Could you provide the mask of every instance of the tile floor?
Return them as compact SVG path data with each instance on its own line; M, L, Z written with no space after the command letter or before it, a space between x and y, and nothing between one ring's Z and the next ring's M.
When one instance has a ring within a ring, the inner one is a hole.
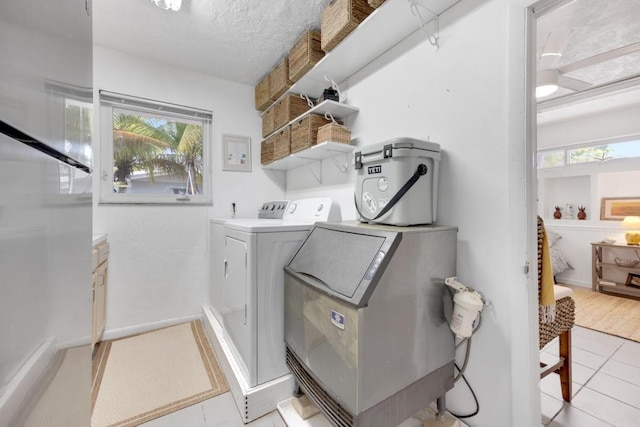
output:
M575 326L572 333L573 357L573 399L570 404L562 401L559 377L552 373L540 382L543 426L556 427L597 427L604 426L627 427L636 427L640 425L640 343ZM243 423L231 395L228 391L224 394L144 424L145 427L164 427L177 426L204 427L242 427ZM275 411L247 425L251 427L287 427L279 413ZM540 353L541 360L552 361L557 355L558 345L557 340L548 344Z
M241 418L230 391L223 394L207 400L199 404L193 405L183 409L140 425L144 427L238 427L245 426ZM277 411L274 411L246 425L249 427L286 427L285 423Z
M559 375L551 374L540 382L543 425L551 427L598 427L602 426L635 427L640 426L640 343L576 326L572 331L573 383L573 398L570 404L562 401ZM541 361L551 361L558 353L558 343L555 339L540 352Z

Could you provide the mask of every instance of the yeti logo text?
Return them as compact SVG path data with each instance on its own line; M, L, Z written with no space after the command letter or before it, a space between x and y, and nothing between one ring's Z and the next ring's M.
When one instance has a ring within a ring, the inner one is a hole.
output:
M380 173L382 172L381 167L381 165L375 165L377 166L372 166L368 167L368 174L373 174Z

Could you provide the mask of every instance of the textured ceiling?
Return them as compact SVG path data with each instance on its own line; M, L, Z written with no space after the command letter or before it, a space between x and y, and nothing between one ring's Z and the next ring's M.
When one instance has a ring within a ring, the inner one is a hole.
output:
M182 11L166 11L154 6L149 0L93 0L94 43L103 46L160 62L206 73L227 80L254 85L284 56L302 33L309 28L318 28L322 11L330 0L271 0L267 1L233 0L183 0ZM616 97L621 97L619 105L633 103L640 92L640 0L562 0L563 6L537 17L537 32L538 70L555 69L564 76L598 87L620 79L637 77L638 85L610 96L603 102L590 102L590 112L598 105L610 110L616 106ZM35 26L54 35L62 27L68 28L76 13L84 13L84 0L78 0L72 11L62 11L55 3L38 0L1 0L0 9L3 19ZM34 7L44 8L51 19L45 22L35 22ZM558 92L539 101L572 96L576 90L561 88ZM606 57L607 53L625 46L632 47L625 54ZM546 52L557 52L562 56L541 56Z
M559 70L560 76L586 83L584 88L571 87L571 80L564 88L561 80L559 90L550 96L538 100L542 102L552 99L563 100L578 92L582 92L599 87L607 87L613 82L640 76L640 0L575 0L567 2L561 7L541 16L537 20L537 45L538 71L547 70ZM639 102L638 91L639 85L624 91L613 92L603 95L601 90L598 96L599 100L591 99L582 107L572 102L569 108L573 111L564 111L555 115L549 112L539 115L539 121L588 113L619 107Z
M265 1L247 0L183 0L180 12L166 11L155 6L148 0L93 0L94 32L94 43L103 46L160 62L206 73L223 79L251 85L256 84L289 50L303 32L309 28L319 28L322 11L330 0L269 0Z

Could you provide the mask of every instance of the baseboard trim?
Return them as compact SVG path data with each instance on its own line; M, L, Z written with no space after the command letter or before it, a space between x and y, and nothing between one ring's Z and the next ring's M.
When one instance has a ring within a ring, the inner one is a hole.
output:
M557 282L556 283L556 284L561 285L565 284L574 286L582 288L591 289L592 285L590 281L588 282L580 280L566 279L562 278L560 275L556 277Z
M49 338L42 343L33 353L8 383L0 399L0 426L6 426L13 425L13 421L22 417L25 410L25 405L27 398L37 392L41 382L55 366L57 348L55 338Z
M104 332L102 340L111 340L125 337L147 332L158 329L192 321L203 318L201 313L186 316L168 319L160 321L146 323L133 326L109 330Z
M91 343L91 338L88 334L87 336L69 340L63 341L57 343L57 349L60 350L88 345L92 344Z

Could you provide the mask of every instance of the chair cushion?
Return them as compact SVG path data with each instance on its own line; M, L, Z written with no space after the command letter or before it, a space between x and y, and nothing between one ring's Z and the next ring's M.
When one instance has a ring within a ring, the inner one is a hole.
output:
M567 287L556 285L554 285L554 295L555 301L557 301L563 298L568 297L572 297L573 293L572 289Z

